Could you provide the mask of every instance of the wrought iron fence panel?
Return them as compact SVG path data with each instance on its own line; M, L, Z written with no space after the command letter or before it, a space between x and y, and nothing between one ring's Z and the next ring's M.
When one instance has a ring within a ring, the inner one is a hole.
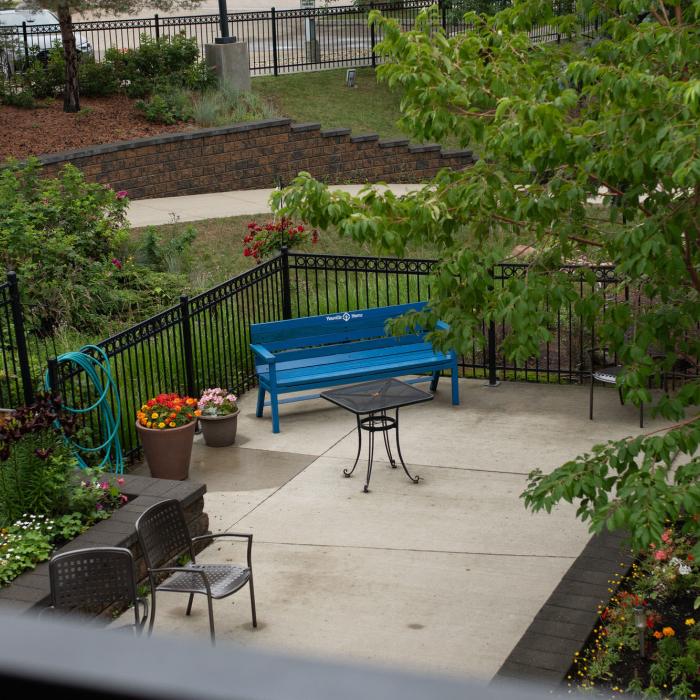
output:
M21 403L22 392L21 379L12 311L12 302L9 283L2 283L0 287L0 408L11 408Z
M395 2L377 2L357 7L353 5L299 9L228 13L229 33L248 44L249 65L252 75L273 74L347 66L375 65L383 59L375 53L375 47L383 38L381 30L367 25L370 9L379 9L387 16L396 20L404 31L412 29L418 13L434 4L440 5L436 26L451 36L470 30L463 18L465 11L494 12L509 6L511 0L441 0L438 4L431 0L399 0ZM98 61L103 60L108 49L126 50L140 47L142 34L160 41L170 41L177 33L196 39L201 56L207 43L212 43L219 33L219 14L171 17L161 17L157 14L150 18L86 21L73 23L79 45L90 44L85 50L93 54ZM52 43L61 41L58 25L33 25L25 23L20 26L0 27L0 79L6 80L24 65L33 50L44 50ZM530 33L534 42L558 41L562 38L553 26L535 26ZM554 0L556 13L562 14L576 11L574 0ZM599 27L599 19L586 23L584 30L592 33Z

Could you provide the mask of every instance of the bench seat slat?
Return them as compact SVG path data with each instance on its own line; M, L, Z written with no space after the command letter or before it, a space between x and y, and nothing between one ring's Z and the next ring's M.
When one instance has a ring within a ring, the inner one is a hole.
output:
M346 361L338 363L277 371L277 386L283 386L292 385L297 386L303 384L307 381L328 380L338 380L341 384L343 376L347 378L368 375L375 371L382 372L392 369L408 372L413 369L417 371L443 363L447 367L451 361L450 356L430 352L406 355L377 357L370 362L363 359ZM263 382L266 375L262 374L260 378Z
M289 359L284 355L278 355L276 365L278 376L281 372L294 369L311 368L318 366L344 363L354 360L365 360L368 364L384 357L398 357L404 355L419 353L433 354L434 350L430 344L425 342L420 344L413 344L402 346L386 346L378 348L370 347L360 350L354 350L355 343L344 345L344 351L323 356L305 357L301 356ZM261 363L256 366L258 373L264 373L267 369L267 364Z

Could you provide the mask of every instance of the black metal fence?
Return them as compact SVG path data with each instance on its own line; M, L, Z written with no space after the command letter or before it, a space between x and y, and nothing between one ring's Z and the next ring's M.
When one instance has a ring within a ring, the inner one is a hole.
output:
M508 0L398 0L390 3L377 2L358 7L352 6L326 7L277 11L273 8L265 11L228 14L229 34L247 43L251 75L274 74L346 66L376 65L375 45L383 38L380 31L367 25L368 10L375 8L396 19L404 30L412 28L419 11L438 3L440 10L440 24L449 35L468 30L462 18L467 10L498 10L511 4ZM79 22L74 24L78 45L87 45L97 60L102 60L110 47L120 50L139 47L142 34L158 40L166 40L179 33L196 38L200 51L219 34L219 16L215 14L180 17L161 17L156 14L153 18ZM60 39L57 25L35 25L25 22L20 26L0 27L0 66L7 73L20 66L34 49L44 50ZM533 41L558 41L561 37L553 26L539 26L532 29ZM561 14L575 11L575 0L554 0L557 12ZM597 20L590 28L597 29Z
M210 386L221 386L242 394L256 384L254 361L249 348L249 324L254 323L404 303L431 298L430 275L437 262L429 260L310 254L283 251L280 255L216 287L194 297L181 297L180 303L97 344L109 358L122 410L121 443L128 456L139 451L133 417L144 400L164 391L176 391L193 395ZM595 343L595 329L584 327L572 304L561 310L551 329L551 341L543 343L539 355L520 366L496 351L508 330L503 326L482 327L482 332L461 360L462 376L568 383L580 382L588 373L586 349ZM55 350L53 340L24 332L16 278L11 273L9 282L0 286L0 406L13 407L27 399L40 384L49 358ZM579 297L610 289L604 296L608 306L630 300L627 292L620 294L612 267L596 268L593 287L585 279L581 268L571 267L564 270L575 277ZM58 380L69 403L85 407L97 398L85 374L68 364L61 366ZM525 273L526 265L502 264L493 268L494 285L504 285L511 277Z

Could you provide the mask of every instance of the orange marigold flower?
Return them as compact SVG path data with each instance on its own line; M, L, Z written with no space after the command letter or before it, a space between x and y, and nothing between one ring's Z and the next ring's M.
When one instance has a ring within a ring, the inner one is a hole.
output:
M671 636L675 636L675 632L673 628L671 627L664 627L662 630L663 636L669 637Z
M654 632L653 635L656 639L660 639L664 637L663 633L657 630L657 631Z
M194 415L198 417L201 416L202 412L202 411L198 409L194 411Z

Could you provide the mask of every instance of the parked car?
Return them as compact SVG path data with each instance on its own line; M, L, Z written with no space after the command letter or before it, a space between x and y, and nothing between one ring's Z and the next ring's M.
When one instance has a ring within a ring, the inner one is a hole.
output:
M46 10L14 9L10 10L0 10L0 75L10 77L21 64L26 56L22 24L27 23L26 51L36 55L39 60L46 61L48 57L48 53L54 44L62 42L58 18L53 12ZM76 32L75 36L78 53L92 54L93 50L91 45L87 38Z

